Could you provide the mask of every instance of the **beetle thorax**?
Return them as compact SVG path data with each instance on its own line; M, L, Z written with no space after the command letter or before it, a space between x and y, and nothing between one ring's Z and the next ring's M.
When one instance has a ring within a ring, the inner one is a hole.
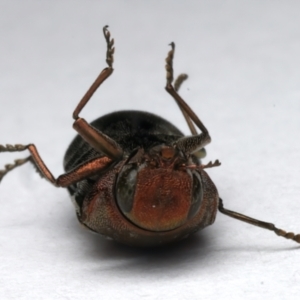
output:
M166 146L159 146L151 149L148 153L137 153L122 169L118 177L116 185L116 196L118 205L122 213L133 223L139 227L151 231L165 231L172 230L181 226L189 219L196 214L199 209L202 196L201 179L199 173L183 167L186 162L182 154L178 152L175 148Z

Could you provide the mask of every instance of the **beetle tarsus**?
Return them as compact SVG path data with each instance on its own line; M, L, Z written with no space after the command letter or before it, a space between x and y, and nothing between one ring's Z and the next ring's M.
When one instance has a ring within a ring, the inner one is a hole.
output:
M30 161L31 157L30 155L29 157L22 159L16 159L13 164L7 164L3 167L5 168L4 170L0 170L0 182L6 174L15 168L24 164L29 161Z
M215 160L215 161L213 164L211 160L208 164L202 165L204 164L199 165L195 164L191 164L187 165L183 164L181 167L184 169L195 169L202 170L207 168L211 168L220 166L222 164L218 161L220 160Z
M14 145L8 144L4 145L6 146L0 145L0 152L15 152L22 151L27 149L27 146L26 146L19 144Z
M279 236L284 237L284 238L293 240L298 243L300 243L300 234L295 234L291 232L287 232L281 229L277 228L276 228L274 224L258 220L236 212L228 210L224 208L222 199L220 197L219 200L219 208L218 206L219 211L226 215L249 224L256 226L273 231L274 232Z
M103 27L103 30L104 36L106 40L107 44L106 61L109 67L112 68L113 63L114 59L113 55L115 50L114 45L114 39L110 39L110 32L108 31L108 27L107 25Z
M209 168L217 167L221 165L221 161L220 163L219 160L215 160L215 161L213 164L211 160L208 164L202 165L201 164L202 169Z
M167 58L165 60L166 64L165 68L167 73L166 72L167 85L171 85L173 81L173 61L175 49L175 45L172 41L172 43L170 43L171 49L168 53Z
M300 234L295 234L292 232L287 232L281 229L277 228L274 225L274 229L273 231L279 236L283 237L287 239L290 239L298 243L300 243Z
M176 92L178 92L182 84L188 77L188 75L186 74L180 74L176 79L174 83L174 88Z

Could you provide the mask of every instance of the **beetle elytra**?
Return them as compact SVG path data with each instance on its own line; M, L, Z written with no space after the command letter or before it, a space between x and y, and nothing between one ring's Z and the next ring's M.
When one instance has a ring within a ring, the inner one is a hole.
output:
M273 224L260 221L224 208L223 202L219 197L217 189L204 169L221 165L217 159L214 163L201 164L200 158L205 156L205 147L211 140L208 130L193 111L178 93L181 84L188 76L181 74L173 84L173 61L175 46L173 42L166 59L166 90L177 103L191 131L191 136L184 136L182 132L165 119L150 113L135 111L119 111L101 117L89 124L79 115L96 90L113 73L114 41L111 37L106 25L103 30L107 45L106 60L108 67L103 70L81 100L73 113L74 122L73 127L78 133L66 152L64 159L65 173L55 178L42 160L34 144L22 145L0 145L0 152L14 152L27 150L31 153L27 158L15 160L15 163L6 165L4 170L0 170L0 180L11 170L29 161L34 164L40 174L56 187L66 187L71 195L79 222L89 229L122 243L137 246L158 246L182 239L214 222L218 210L224 214L250 224L274 231L278 235L300 243L300 235L276 228ZM196 127L200 130L198 134Z

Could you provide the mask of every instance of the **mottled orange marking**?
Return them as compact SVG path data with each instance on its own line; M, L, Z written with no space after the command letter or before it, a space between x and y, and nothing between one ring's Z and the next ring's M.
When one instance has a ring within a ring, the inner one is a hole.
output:
M170 170L171 169L157 169L145 168L139 171L133 207L131 212L125 215L134 223L145 229L155 231L164 231L174 229L182 225L186 222L191 203L192 179L186 172Z

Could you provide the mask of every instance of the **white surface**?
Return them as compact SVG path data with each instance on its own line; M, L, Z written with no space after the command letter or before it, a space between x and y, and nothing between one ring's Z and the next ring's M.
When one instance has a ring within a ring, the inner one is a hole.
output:
M35 143L48 166L56 176L62 173L62 157L74 134L71 115L81 97L105 65L105 43L102 33L102 26L108 24L116 42L115 73L100 89L81 115L90 121L103 114L119 109L135 109L151 111L165 117L187 133L187 127L177 107L164 89L165 79L164 60L169 49L168 43L175 41L177 46L174 65L176 74L186 72L191 76L180 92L203 121L210 131L213 141L207 148L208 156L205 161L220 159L222 166L209 171L227 208L270 222L288 230L300 232L300 146L299 141L300 119L300 1L221 1L212 1L124 1L0 1L0 129L0 143ZM9 174L0 185L1 204L0 221L0 299L300 299L300 249L296 243L277 237L273 233L240 222L219 214L214 225L178 245L154 250L142 250L125 247L89 233L78 225L67 191L53 187L39 177L28 164ZM28 154L0 154L0 166Z

